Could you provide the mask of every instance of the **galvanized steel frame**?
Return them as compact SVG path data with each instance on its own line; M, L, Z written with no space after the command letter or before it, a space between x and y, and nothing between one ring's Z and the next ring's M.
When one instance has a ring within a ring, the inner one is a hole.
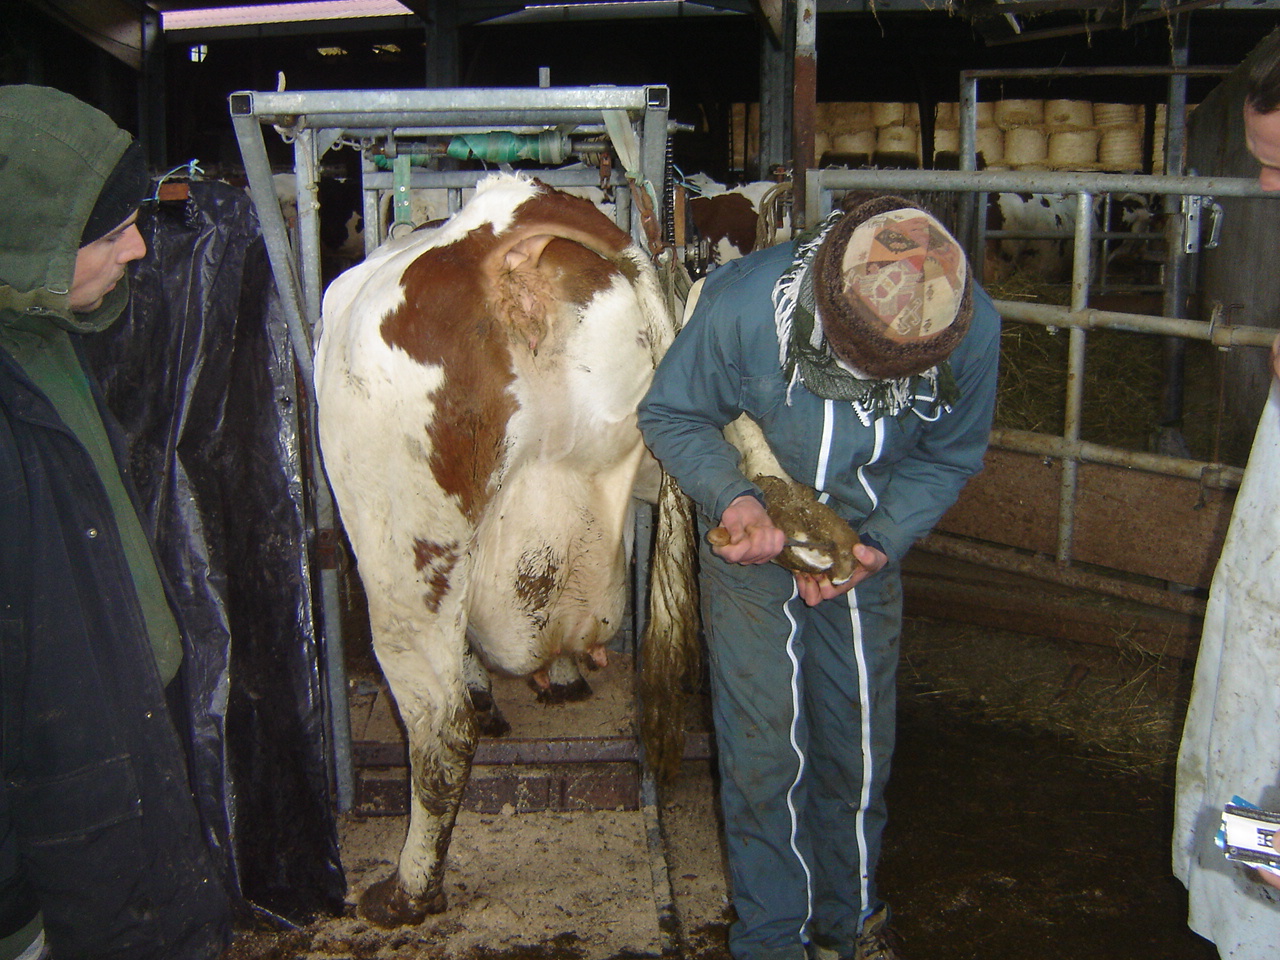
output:
M1005 449L1062 459L1056 560L1064 566L1071 562L1077 470L1079 462L1113 464L1167 475L1193 478L1210 487L1237 488L1243 471L1229 466L1106 447L1081 441L1080 428L1083 393L1086 330L1093 328L1107 328L1204 340L1224 349L1233 346L1268 347L1277 331L1262 327L1220 325L1216 316L1209 321L1102 311L1088 308L1093 227L1092 202L1094 195L1125 192L1202 197L1280 198L1261 189L1255 180L1236 178L1186 177L1049 172L874 170L808 170L806 208L824 217L834 208L834 193L855 190L895 191L1004 192L1074 194L1077 200L1070 307L997 300L995 304L1004 319L1069 329L1067 393L1063 435L1059 437L1014 430L992 430L992 445Z
M666 85L630 87L598 86L591 87L269 92L239 91L229 96L230 113L290 333L298 369L308 387L313 381L313 339L319 322L322 293L318 187L321 157L335 145L381 140L392 142L496 130L533 134L550 128L581 133L605 133L604 112L624 112L638 143L637 169L624 171L630 177L651 184L657 199L665 195L669 99ZM354 798L354 776L336 569L321 570L320 581L332 770L339 810L350 811ZM298 196L298 250L294 250L276 194L263 129L269 125L293 147ZM390 187L392 175L372 172L366 163L364 214L372 236L379 226L377 191ZM442 186L454 189L473 184L484 171L467 174L414 170L411 177L413 186ZM331 493L326 482L317 482L314 486L318 531L332 531L336 518ZM623 204L633 236L645 247L646 241L636 206ZM552 171L545 178L560 186L587 185L599 179L578 181ZM316 450L310 451L315 477L324 477ZM314 395L309 391L311 420L314 424ZM624 187L627 181L615 174L614 183Z

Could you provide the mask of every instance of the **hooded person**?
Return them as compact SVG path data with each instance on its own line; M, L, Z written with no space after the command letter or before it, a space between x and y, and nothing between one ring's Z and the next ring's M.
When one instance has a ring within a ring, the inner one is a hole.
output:
M734 960L891 960L900 955L874 880L887 813L883 797L894 745L895 679L902 611L900 562L910 546L931 529L983 463L994 408L1000 320L988 296L972 280L963 251L936 216L902 197L854 195L811 232L715 269L692 295L688 322L662 361L639 411L639 423L649 448L697 506L703 533L718 525L728 532L701 550L702 612L708 649L728 862L736 918L729 935ZM722 431L744 414L757 424L781 468L836 512L858 535L853 576L842 582L773 564L787 542Z
M57 960L204 960L220 956L227 942L228 904L191 796L184 754L166 705L166 686L174 682L183 660L182 637L132 494L118 431L80 357L80 335L104 329L120 315L128 299L127 265L147 249L134 223L150 184L140 145L102 113L69 95L42 86L0 86L0 355L0 758L0 955L37 954L42 935Z

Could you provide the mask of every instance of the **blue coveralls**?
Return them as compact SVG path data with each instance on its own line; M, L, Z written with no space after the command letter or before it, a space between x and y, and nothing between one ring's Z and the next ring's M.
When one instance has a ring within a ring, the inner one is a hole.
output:
M895 677L902 605L899 563L911 544L932 527L983 463L995 398L1000 319L986 294L975 286L970 330L949 358L960 396L949 410L924 380L910 408L897 417L861 418L850 402L823 400L798 383L790 391L781 367L770 291L792 262L794 244L783 244L723 266L709 276L693 314L661 364L640 410L640 425L650 449L698 506L703 534L735 498L756 489L738 469L738 452L723 439L722 428L745 412L759 423L784 470L816 491L864 537L884 549L890 563L847 595L808 608L798 596L793 575L779 566L726 564L703 543L701 557L704 627L709 653L727 847L736 917L729 941L735 960L803 960L809 942L850 954L864 919L879 906L874 877L886 818L884 795L894 743Z

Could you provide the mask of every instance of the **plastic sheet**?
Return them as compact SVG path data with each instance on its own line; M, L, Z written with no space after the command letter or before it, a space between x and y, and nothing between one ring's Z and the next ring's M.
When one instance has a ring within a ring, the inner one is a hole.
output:
M189 200L145 204L138 223L150 252L131 273L132 306L113 327L89 339L87 356L129 438L132 472L158 543L163 568L176 588L178 613L187 634L182 693L174 711L189 754L193 790L230 890L253 915L294 924L341 910L345 890L330 792L324 675L308 551L308 464L302 439L306 408L253 205L244 192L222 182L191 182Z

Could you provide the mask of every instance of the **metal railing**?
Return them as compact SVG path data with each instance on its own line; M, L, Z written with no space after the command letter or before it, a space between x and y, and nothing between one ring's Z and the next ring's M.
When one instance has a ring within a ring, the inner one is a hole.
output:
M1278 198L1262 190L1254 179L1049 172L1005 172L822 169L808 171L806 208L825 217L833 207L835 194L850 190L959 192L963 193L1010 192L1075 195L1076 209L1070 307L999 300L994 302L1003 319L1069 329L1066 402L1063 433L1059 436L998 429L992 432L992 445L1002 449L1058 458L1064 463L1059 495L1056 558L1060 566L1071 563L1078 464L1082 462L1117 465L1165 475L1192 478L1212 487L1237 488L1243 472L1231 466L1113 448L1080 440L1087 330L1105 328L1202 340L1220 347L1240 346L1269 347L1277 332L1269 328L1220 325L1216 316L1207 321L1089 309L1093 231L1093 199L1097 194L1126 192L1194 197Z

